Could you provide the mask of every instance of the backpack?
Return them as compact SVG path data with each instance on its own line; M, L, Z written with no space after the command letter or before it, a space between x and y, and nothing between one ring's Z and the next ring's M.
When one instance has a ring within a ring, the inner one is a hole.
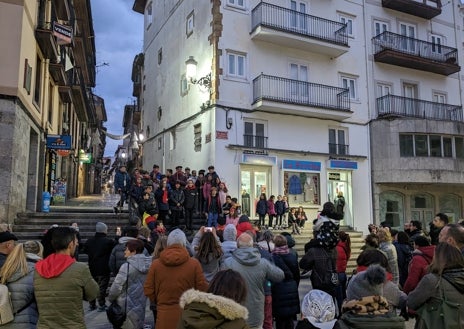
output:
M11 322L14 320L14 316L12 303L10 293L7 286L3 284L0 284L0 325L6 324Z

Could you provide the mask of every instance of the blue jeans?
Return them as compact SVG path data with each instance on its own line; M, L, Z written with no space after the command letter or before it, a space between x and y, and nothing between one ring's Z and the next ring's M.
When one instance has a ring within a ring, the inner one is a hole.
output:
M217 227L218 213L208 213L207 224L208 227Z
M336 297L338 306L340 313L338 314L341 314L341 307L343 302L346 297L346 291L347 277L346 273L342 273L338 273L339 284L336 288Z

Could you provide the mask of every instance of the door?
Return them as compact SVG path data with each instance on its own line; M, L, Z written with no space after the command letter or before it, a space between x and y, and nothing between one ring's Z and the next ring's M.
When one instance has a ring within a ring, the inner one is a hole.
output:
M433 219L435 214L434 205L434 200L433 196L425 193L421 193L419 194L415 194L411 196L411 220L417 220L421 222L423 231L428 230L429 224Z
M293 81L291 83L292 87L291 88L292 100L298 103L307 103L309 95L308 74L308 68L306 65L302 65L291 63L290 66L290 77Z
M417 85L413 84L405 83L403 85L403 96L405 97L404 102L404 110L406 115L409 116L415 116L417 115L416 110L416 100L418 96L417 93Z
M291 28L296 31L298 32L305 33L307 30L306 13L307 15L307 5L305 2L292 0L290 3L291 14L290 19Z
M402 50L409 53L415 53L417 48L415 42L416 35L415 30L416 32L416 27L413 25L404 23L400 23L400 34L405 38L402 38L400 44L401 50Z
M255 166L243 166L240 171L241 179L241 197L242 213L247 215L251 218L256 218L255 210L257 202L261 193L266 193L267 200L270 196L271 191L270 182L271 167Z
M354 227L352 218L353 218L352 212L351 191L351 172L341 171L332 171L328 173L328 200L332 202L337 206L337 200L339 196L344 197L345 205L343 210L344 216L343 220L341 221L341 225L345 225L347 226Z

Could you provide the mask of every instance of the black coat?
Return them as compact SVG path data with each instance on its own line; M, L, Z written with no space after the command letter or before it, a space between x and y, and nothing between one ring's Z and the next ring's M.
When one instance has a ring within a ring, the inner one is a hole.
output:
M96 233L94 237L89 238L85 244L85 245L82 251L88 255L88 263L90 271L93 277L100 276L110 276L109 260L112 250L116 243L115 239L108 238L105 233Z
M198 195L198 192L196 188L191 189L187 187L183 190L184 194L184 207L187 209L194 209L196 205L196 199Z
M298 289L300 278L300 271L298 265L298 261L297 256L291 252L287 254L273 254L273 260L276 266L283 270L285 278L282 282L272 284L272 297L273 316L278 317L292 317L300 313L300 305Z

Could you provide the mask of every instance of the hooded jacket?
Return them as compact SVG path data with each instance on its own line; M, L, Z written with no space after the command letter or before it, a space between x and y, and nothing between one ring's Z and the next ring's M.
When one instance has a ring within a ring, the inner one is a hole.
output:
M247 298L245 304L246 307L250 313L247 323L251 327L257 327L262 326L264 319L264 303L265 299L263 283L267 280L274 282L279 282L284 279L284 275L283 271L271 263L267 260L262 258L258 248L246 247L244 248L239 248L233 252L231 257L227 258L224 262L224 268L229 268L239 272L246 281L248 290ZM257 305L263 306L258 309Z
M245 321L248 317L248 311L245 307L230 299L225 297L190 289L183 294L180 300L180 307L183 309L181 318L176 329L244 329L248 327Z
M155 261L151 264L144 286L144 294L157 304L157 313L156 326L165 329L175 329L182 313L179 304L179 300L182 294L189 289L193 288L205 292L208 286L200 264L197 259L191 258L187 250L183 245L177 244L173 244L165 249Z
M38 317L37 305L34 299L34 293L33 280L35 263L27 261L27 272L25 276L19 271L15 272L8 280L6 284L10 293L13 308L13 312L17 312L18 310L23 309L21 312L15 315L13 322L8 323L1 326L2 329L29 329L36 328Z
M223 251L223 255L222 259L224 260L231 256L233 251L237 250L237 245L236 241L237 233L236 227L232 224L228 224L225 228L223 234L223 240L224 240L221 245Z
M143 287L152 259L142 254L137 254L127 258L127 263L122 265L109 291L108 298L110 302L116 300L120 306L124 308L127 302L127 317L126 322L130 323L132 328L142 328L145 320L145 310L147 298L143 292ZM126 292L126 286L127 288L127 295Z
M89 238L85 244L84 249L84 253L88 254L88 262L89 268L93 277L100 276L109 276L110 274L109 262L110 256L115 245L115 240L107 237L107 234L103 233L97 232L94 237Z
M96 299L99 291L98 284L94 281L86 264L77 262L71 256L62 254L52 254L45 259L36 263L34 278L34 289L39 315L39 319L37 328L65 328L84 329L86 328L84 320L83 299L88 301Z
M408 296L407 306L413 310L417 310L429 301L434 297L441 298L441 294L439 282L441 279L441 285L443 289L443 293L447 301L460 304L459 312L455 312L456 320L460 318L460 328L464 328L464 307L462 307L462 302L464 299L464 270L462 267L461 269L445 270L441 277L433 273L430 273L424 276L417 286ZM426 327L430 329L435 329L428 326Z
M435 247L436 246L432 245L430 246L418 247L412 254L412 258L409 265L409 273L403 288L404 292L408 294L415 289L420 281L427 273L427 268L433 259L434 255Z

